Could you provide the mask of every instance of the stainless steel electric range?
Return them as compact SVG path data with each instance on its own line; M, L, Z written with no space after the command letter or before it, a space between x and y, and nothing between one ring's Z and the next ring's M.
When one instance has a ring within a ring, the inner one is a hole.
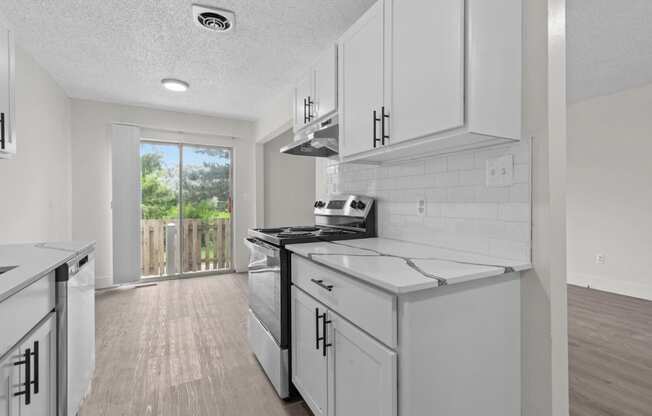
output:
M245 242L250 249L249 276L248 280L249 292L249 300L248 333L249 343L259 362L281 398L288 398L292 391L290 379L290 303L291 269L290 254L284 247L289 244L367 238L376 236L376 207L372 198L354 195L332 196L328 201L316 201L314 205L315 226L303 226L251 229Z

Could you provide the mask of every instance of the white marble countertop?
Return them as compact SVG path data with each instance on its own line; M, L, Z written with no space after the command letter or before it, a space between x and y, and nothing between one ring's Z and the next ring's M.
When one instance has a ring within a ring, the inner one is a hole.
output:
M530 263L460 252L452 250L382 238L363 239L286 245L287 250L396 294L407 293L486 278L498 276L509 272L526 270L532 268Z
M77 254L90 249L95 246L95 242L87 241L70 241L66 242L36 243L9 245L0 245L0 269L5 267L18 266L0 275L0 302L39 279L46 274L72 259Z

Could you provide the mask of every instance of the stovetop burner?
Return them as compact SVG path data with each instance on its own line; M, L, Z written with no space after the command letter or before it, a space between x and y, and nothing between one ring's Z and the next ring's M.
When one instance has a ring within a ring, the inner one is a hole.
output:
M322 238L327 238L332 239L350 236L358 234L362 234L362 232L358 232L335 227L321 226L291 226L287 227L267 228L253 230L254 232L274 239L280 242L287 242L291 240L293 242L298 242L301 240L311 240L318 241Z

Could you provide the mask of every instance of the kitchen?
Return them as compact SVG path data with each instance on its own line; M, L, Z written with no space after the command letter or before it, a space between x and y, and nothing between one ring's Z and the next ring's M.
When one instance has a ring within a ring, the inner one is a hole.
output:
M563 220L563 162L565 98L563 92L563 1L427 1L367 0L356 2L336 1L320 10L292 1L279 7L231 0L214 4L127 2L134 10L97 1L84 5L13 1L1 6L3 37L1 60L2 144L0 174L15 179L3 186L0 287L2 388L0 415L184 414L467 415L568 414L565 315L565 268L553 259L565 259ZM156 195L168 198L165 213L147 214ZM211 202L220 211L204 219L199 211ZM157 146L163 151L152 156L142 152ZM559 32L547 29L561 18Z

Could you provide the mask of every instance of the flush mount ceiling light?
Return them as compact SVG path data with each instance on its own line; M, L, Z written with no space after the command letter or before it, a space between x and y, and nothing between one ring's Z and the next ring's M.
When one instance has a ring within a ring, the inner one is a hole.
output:
M196 24L205 29L216 32L226 32L230 30L234 27L235 19L235 14L231 11L194 4L192 5L193 19Z
M180 80L171 78L161 79L161 84L167 89L171 91L178 92L184 92L188 90L189 86L187 82Z

